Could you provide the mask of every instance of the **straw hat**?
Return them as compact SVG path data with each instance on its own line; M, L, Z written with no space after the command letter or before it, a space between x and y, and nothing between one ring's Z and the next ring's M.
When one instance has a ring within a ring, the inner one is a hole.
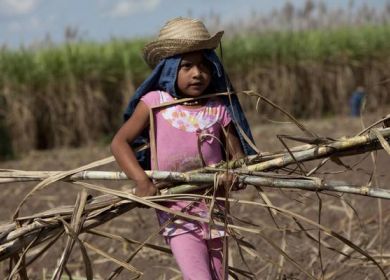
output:
M214 36L211 36L205 26L200 20L187 18L178 17L168 21L160 31L158 39L149 43L144 48L144 58L148 65L152 68L157 65L160 60L177 54L181 54L206 49L215 49L219 44L222 36L224 32L222 31L217 32Z

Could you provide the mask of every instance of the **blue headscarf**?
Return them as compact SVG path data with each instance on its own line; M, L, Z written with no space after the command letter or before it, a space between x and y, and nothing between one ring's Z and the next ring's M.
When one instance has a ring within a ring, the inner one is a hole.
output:
M176 91L176 82L179 65L181 61L181 55L176 55L160 61L146 80L137 88L126 109L124 115L124 122L130 118L142 96L151 91L156 90L161 90L167 92L176 98L181 98ZM242 134L245 133L248 138L254 143L254 141L249 126L237 97L234 93L230 98L227 96L221 96L222 101L227 108L230 115L236 128L243 150L246 155L252 155L257 153L247 142ZM231 84L216 53L212 50L204 50L203 53L205 58L211 63L212 67L211 75L212 76L209 88L210 93L217 93L222 92L233 91ZM150 148L136 154L137 159L142 167L146 170L150 170ZM147 128L133 142L131 145L134 148L149 142L149 134ZM238 126L242 129L241 131Z

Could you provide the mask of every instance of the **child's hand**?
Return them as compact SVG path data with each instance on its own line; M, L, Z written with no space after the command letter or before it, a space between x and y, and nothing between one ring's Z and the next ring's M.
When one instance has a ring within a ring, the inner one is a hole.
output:
M221 174L219 178L219 186L226 186L228 190L229 189L234 191L238 190L241 190L246 188L246 184L242 183L239 182L239 178L236 174L228 172L225 172Z
M136 187L134 193L135 195L140 197L151 196L155 195L157 193L157 189L155 185L153 184L151 180L147 178L147 179L136 181Z

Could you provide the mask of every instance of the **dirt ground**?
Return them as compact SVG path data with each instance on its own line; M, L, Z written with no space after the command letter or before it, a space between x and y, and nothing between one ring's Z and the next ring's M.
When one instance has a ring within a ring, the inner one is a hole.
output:
M251 243L256 253L249 251L240 252L246 261L241 260L239 249L232 237L230 241L230 264L235 267L252 272L259 279L310 279L302 270L314 275L316 279L383 279L380 269L362 255L356 252L332 236L332 231L347 239L379 261L386 274L390 275L390 240L386 237L390 224L389 217L390 201L354 195L324 194L302 191L290 191L263 188L274 205L317 222L321 218L320 223L329 230L321 232L322 247L314 240L319 238L319 232L315 226L301 220L296 221L289 216L278 214L274 221L267 210L263 207L232 203L232 215L237 218L234 223L260 229L258 233L241 232L241 238ZM76 149L60 149L49 151L34 151L22 159L4 162L0 162L0 169L37 170L69 170L110 155L108 145L97 145ZM364 185L369 183L374 170L373 184L388 189L390 156L382 150L372 155L368 154L343 158L344 165L352 166L349 170L330 161L315 175L322 178L342 180L352 184ZM153 209L135 209L99 227L99 230L116 234L141 241L156 233L158 226ZM32 197L22 209L21 216L64 205L74 204L79 188L67 183L56 183ZM172 256L144 248L130 264L144 273L141 279L172 279L180 274ZM283 148L276 135L285 135L304 136L294 125L271 121L259 123L252 117L251 125L258 147L263 151L276 151ZM338 138L357 134L363 128L360 119L345 117L335 117L326 119L302 121L304 125L322 137ZM19 201L36 183L1 184L0 224L9 221ZM29 268L28 273L31 279L49 279L64 246L64 240L60 240L51 248L47 254ZM134 250L135 246L83 233L81 238L101 249L123 260ZM105 279L118 265L90 251L95 279ZM84 267L78 247L76 245L66 268L76 276L85 277ZM233 197L256 202L262 202L256 190L250 186L246 189ZM386 111L382 110L366 116L363 122L367 125L386 115ZM0 264L0 276L2 280L7 274L8 262L3 260ZM125 182L98 183L117 189L122 189ZM163 239L158 235L148 241L155 244L164 245ZM115 163L99 168L99 170L119 170ZM134 274L124 271L118 279L130 279ZM288 139L287 143L291 147L299 144ZM317 163L306 163L306 168L314 167ZM280 248L284 250L288 256L281 257ZM96 192L89 192L95 196L100 194ZM247 279L240 275L238 279Z

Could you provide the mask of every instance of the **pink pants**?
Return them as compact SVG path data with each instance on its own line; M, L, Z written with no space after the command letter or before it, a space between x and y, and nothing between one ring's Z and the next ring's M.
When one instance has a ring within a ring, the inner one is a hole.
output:
M216 280L223 279L223 269L222 265L223 249L223 243L222 238L207 240L202 239L197 233L191 232L186 233L171 237L168 237L168 242L178 265L183 275L184 280L196 279L197 280Z

